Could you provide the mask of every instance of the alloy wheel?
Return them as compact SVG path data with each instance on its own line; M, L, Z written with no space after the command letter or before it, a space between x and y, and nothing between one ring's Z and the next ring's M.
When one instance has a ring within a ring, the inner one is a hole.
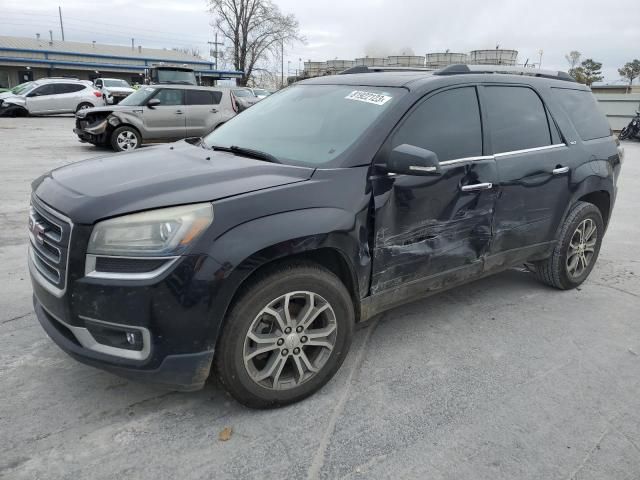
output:
M297 387L315 376L327 362L334 348L337 337L337 321L332 307L322 296L308 291L294 291L276 298L261 310L250 326L244 342L243 357L245 368L251 379L260 386L275 390L285 390Z
M121 150L131 150L137 148L138 141L136 135L132 132L127 130L119 133L116 139L118 146Z
M567 271L570 277L575 278L579 278L588 268L595 254L595 249L598 236L596 223L590 217L581 222L575 230L569 243L566 263Z

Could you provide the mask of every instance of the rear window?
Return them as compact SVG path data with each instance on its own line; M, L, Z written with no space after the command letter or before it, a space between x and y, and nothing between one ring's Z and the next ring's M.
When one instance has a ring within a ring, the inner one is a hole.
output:
M590 91L559 88L551 88L555 96L568 114L580 138L585 141L610 136L611 134L610 126L606 118L600 109L594 96Z

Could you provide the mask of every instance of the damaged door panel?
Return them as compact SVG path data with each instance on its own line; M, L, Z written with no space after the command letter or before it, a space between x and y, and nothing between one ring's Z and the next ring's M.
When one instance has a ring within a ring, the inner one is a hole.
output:
M492 219L496 196L495 188L467 189L482 184L495 184L497 177L495 162L492 158L444 167L442 175L431 177L400 176L396 177L381 177L374 180L374 190L376 201L376 220L373 258L374 258L371 290L373 294L413 281L475 264L481 266L482 257L487 253L492 237Z

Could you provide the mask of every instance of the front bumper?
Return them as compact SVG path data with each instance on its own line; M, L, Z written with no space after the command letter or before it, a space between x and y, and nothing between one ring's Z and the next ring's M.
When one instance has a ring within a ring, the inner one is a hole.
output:
M84 347L80 344L70 325L56 318L45 310L34 295L33 302L36 315L44 330L59 347L73 358L80 362L115 374L129 379L163 385L172 389L183 391L194 391L202 388L208 378L214 354L213 350L189 354L168 355L162 361L158 367L151 369L138 368L124 364L113 357Z

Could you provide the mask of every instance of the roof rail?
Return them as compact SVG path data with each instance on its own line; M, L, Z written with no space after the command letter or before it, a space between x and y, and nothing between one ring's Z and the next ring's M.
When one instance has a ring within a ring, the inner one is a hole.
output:
M393 66L371 66L359 65L347 69L338 73L339 75L348 74L366 73L387 72L409 71L418 72L431 72L434 70L424 67L415 67Z
M575 79L565 72L552 70L500 65L477 65L453 64L434 72L434 75L441 75L478 74L489 74L498 73L503 74L522 75L553 79L567 81L575 82Z

